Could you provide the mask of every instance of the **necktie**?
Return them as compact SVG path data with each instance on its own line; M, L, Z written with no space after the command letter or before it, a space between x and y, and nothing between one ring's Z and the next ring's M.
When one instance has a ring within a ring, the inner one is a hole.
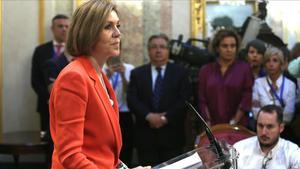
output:
M158 73L155 81L152 102L153 102L153 107L157 110L159 106L161 96L162 92L162 83L163 81L161 73L161 69L160 67L156 67L156 69L157 73Z
M60 56L62 52L61 50L63 46L62 44L57 44L59 45L55 45L56 49L56 56Z

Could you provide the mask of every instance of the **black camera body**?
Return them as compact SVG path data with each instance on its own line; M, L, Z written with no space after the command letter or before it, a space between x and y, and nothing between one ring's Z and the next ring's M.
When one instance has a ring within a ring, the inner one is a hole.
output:
M182 65L189 70L190 74L190 79L192 83L197 83L198 81L198 74L199 70L202 66L215 60L215 59L212 54L209 53L208 49L208 45L209 41L208 40L204 40L191 38L186 41L188 42L182 42L182 35L179 35L179 38L176 40L171 40L169 45L170 49L170 59L174 60L174 62ZM196 42L199 43L203 43L202 48L200 47L195 46Z

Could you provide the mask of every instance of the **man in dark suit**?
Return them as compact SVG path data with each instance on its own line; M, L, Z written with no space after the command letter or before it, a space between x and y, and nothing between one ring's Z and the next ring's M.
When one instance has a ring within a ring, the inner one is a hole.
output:
M37 104L37 111L40 115L41 127L41 131L48 132L49 134L49 116L48 103L49 95L48 88L44 79L43 73L44 65L47 60L55 57L59 57L64 49L64 44L66 40L67 34L67 30L69 26L69 19L67 16L59 14L52 19L52 23L51 28L53 35L53 40L39 46L35 49L32 60L31 83L32 87L37 95L38 99Z
M148 51L150 59L150 63L136 68L131 72L130 80L128 88L128 94L127 96L129 109L136 115L136 142L137 146L139 163L142 165L155 165L181 154L185 139L184 126L184 122L186 111L185 101L189 99L191 93L189 89L187 70L180 66L169 62L169 53L168 46L169 40L167 36L163 34L151 36L148 41Z

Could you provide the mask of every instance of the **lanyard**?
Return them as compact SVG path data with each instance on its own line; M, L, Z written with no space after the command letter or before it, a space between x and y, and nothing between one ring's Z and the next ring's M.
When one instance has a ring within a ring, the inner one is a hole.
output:
M112 83L113 88L115 91L118 84L118 81L120 74L121 73L115 72L117 73L112 76L111 77L110 79Z
M283 75L282 80L282 84L280 88L280 98L277 94L276 91L269 81L267 77L266 78L267 82L270 87L272 92L275 96L276 98L280 103L283 109L285 106L283 99L283 93L285 82L285 78Z
M119 72L115 72L110 78L114 91L117 93L116 88L118 84L118 80L120 76L120 73ZM119 103L119 109L123 106L124 102L123 95L124 97L123 91L122 93L122 101L118 101ZM125 101L126 103L126 98Z

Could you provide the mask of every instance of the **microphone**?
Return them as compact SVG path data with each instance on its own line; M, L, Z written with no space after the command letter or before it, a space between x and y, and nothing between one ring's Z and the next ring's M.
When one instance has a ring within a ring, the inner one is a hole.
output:
M222 159L226 158L219 143L218 143L216 139L212 133L209 127L205 121L202 117L192 105L187 100L186 103L191 110L199 117L202 124L203 126L204 124L205 131L211 145L215 147L216 148L216 152L218 156L218 158ZM229 161L227 160L226 159L224 166L221 168L228 169L229 169L231 165Z

